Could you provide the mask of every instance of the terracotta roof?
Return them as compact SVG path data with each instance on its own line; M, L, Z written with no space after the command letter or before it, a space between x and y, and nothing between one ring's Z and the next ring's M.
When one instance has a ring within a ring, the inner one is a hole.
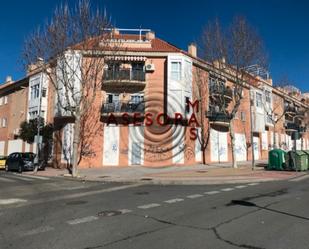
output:
M22 86L27 87L29 83L29 77L27 77L20 79L21 80L5 83L0 85L0 95L16 90Z
M144 47L135 47L137 48L129 47L125 47L125 51L147 52L182 52L182 50L171 44L158 38L155 38L150 41L152 46L148 48ZM95 38L91 39L84 43L80 43L75 46L73 46L73 49L82 49L89 48L87 49L97 48L99 42L103 39L108 39L111 37L108 37L104 38L100 38L102 39ZM111 38L115 39L131 41L130 40L138 41L140 37L139 35L133 34L120 34L119 35L115 35ZM141 36L142 41L146 41L146 39L145 34ZM104 49L104 47L101 48Z

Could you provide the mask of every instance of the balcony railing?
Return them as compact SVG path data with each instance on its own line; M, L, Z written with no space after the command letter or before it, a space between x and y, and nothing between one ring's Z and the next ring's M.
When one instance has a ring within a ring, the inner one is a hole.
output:
M231 119L231 118L230 114L220 111L218 112L214 110L210 110L206 112L206 117L210 120L208 121L214 122L225 123L229 123Z
M115 101L117 102L109 103L104 103L102 106L101 112L102 114L113 113L125 113L125 112L129 113L133 113L135 112L140 113L144 113L145 109L145 104L143 101L139 102L127 102Z
M145 80L145 72L141 70L123 69L119 69L115 70L107 69L109 70L105 70L104 73L103 79L106 81L140 81L144 82Z
M232 98L233 94L233 92L231 88L222 84L210 84L209 87L209 91L210 95L221 95L228 98Z
M294 131L298 131L300 128L300 126L298 124L294 123L286 123L285 126L286 130Z

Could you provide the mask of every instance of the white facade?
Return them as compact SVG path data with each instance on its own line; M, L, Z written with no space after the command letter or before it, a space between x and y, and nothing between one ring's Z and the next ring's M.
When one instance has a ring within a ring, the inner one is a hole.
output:
M34 75L29 78L29 84L28 101L28 105L27 120L33 119L37 118L40 106L41 106L41 117L43 117L45 121L47 118L48 95L48 82L47 75L43 73L39 73Z
M119 160L120 148L119 150L120 142L120 127L110 124L109 126L105 125L104 127L103 150L103 165L114 166L118 166L119 164Z

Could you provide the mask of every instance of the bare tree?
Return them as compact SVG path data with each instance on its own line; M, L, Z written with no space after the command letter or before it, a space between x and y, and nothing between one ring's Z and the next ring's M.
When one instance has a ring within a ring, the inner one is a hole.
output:
M25 66L35 65L34 70L45 73L52 84L56 95L56 115L61 116L69 116L74 124L73 140L71 164L71 171L73 178L78 175L78 165L82 157L92 154L84 148L89 148L89 141L83 141L89 136L84 132L88 129L84 127L86 120L93 108L97 95L101 91L103 74L106 55L111 56L112 51L116 51L117 44L111 40L111 34L110 30L111 26L107 15L98 9L93 12L88 0L83 0L76 5L75 8L70 9L68 5L63 5L56 9L50 21L29 36L24 45L23 55ZM100 115L98 112L93 115Z
M206 165L206 151L209 141L210 134L209 133L210 129L209 128L209 124L208 120L205 115L205 113L207 109L206 102L207 104L208 88L208 80L206 76L207 76L205 70L196 67L193 75L195 84L194 85L193 90L194 96L197 101L199 106L197 116L197 120L200 126L200 127L197 138L200 145L200 148L202 152L202 163Z
M205 59L212 63L215 73L223 78L232 78L233 90L232 99L227 108L225 108L225 102L218 108L225 112L229 118L229 126L231 142L233 167L237 168L235 145L235 135L233 121L243 98L243 89L245 84L251 77L246 70L247 67L251 65L256 64L264 66L266 57L264 51L263 44L261 39L253 27L251 27L243 17L235 17L231 25L226 28L222 28L218 20L209 23L204 30L202 39L203 41L205 55ZM225 87L221 89L225 92Z

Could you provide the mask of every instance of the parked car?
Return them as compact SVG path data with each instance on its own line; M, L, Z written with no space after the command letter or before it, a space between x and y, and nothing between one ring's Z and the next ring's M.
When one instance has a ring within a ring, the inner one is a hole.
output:
M36 165L35 160L36 154L31 152L24 153L18 152L14 153L11 153L8 157L5 164L5 170L8 171L12 170L16 170L20 173L24 171L30 170L34 170ZM46 165L43 161L39 161L38 165L38 169L40 170L44 170Z
M5 156L0 156L0 169L5 169L5 166L7 157Z

